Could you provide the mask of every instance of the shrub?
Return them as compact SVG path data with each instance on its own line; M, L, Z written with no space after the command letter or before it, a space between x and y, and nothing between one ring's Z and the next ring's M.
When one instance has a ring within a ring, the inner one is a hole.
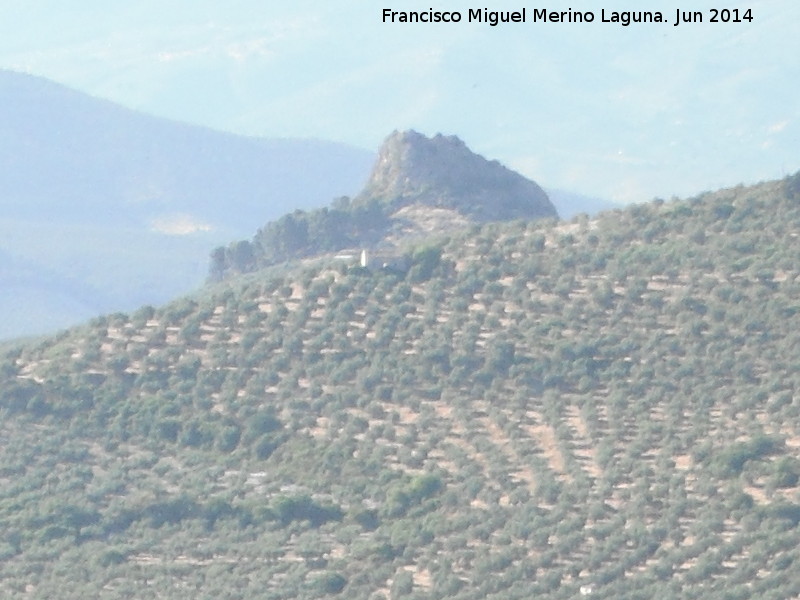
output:
M319 592L332 595L341 593L346 585L347 583L347 579L339 573L335 573L327 572L317 577L312 586Z
M343 513L339 507L329 505L327 506L318 503L308 496L304 496L287 497L283 497L278 500L274 507L275 513L277 517L284 525L296 520L300 521L307 520L314 527L318 527L327 522L332 521L338 521L342 519Z

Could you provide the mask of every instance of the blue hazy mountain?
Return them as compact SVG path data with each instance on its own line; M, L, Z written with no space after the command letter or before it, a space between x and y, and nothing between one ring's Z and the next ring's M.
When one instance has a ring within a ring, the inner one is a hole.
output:
M336 196L353 193L361 187L374 157L371 152L340 144L314 140L268 140L235 135L150 116L84 94L45 79L0 70L0 252L0 261L13 256L13 270L0 270L0 307L15 307L0 324L0 337L44 332L101 312L134 308L140 304L163 302L203 282L210 248L232 239L251 235L259 225L297 208L311 208L329 203Z
M0 206L5 216L58 218L69 220L132 224L165 229L182 214L185 229L191 220L200 229L254 227L253 218L267 219L296 208L311 207L330 201L332 194L352 192L363 182L373 156L370 152L333 143L310 140L271 140L245 137L153 117L75 91L44 79L0 70ZM230 208L235 198L236 211Z
M605 210L612 210L620 207L620 204L599 197L586 195L566 190L547 188L546 191L550 200L556 208L560 217L564 220L568 220L577 215L583 213L591 216Z

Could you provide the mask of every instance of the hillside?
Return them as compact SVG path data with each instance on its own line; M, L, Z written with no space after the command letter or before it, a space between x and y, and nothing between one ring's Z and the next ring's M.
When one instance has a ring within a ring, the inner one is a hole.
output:
M472 224L523 219L558 218L558 213L545 192L535 183L501 165L474 153L457 137L438 134L430 138L414 131L394 131L382 144L370 176L361 192L355 198L341 197L330 207L307 212L297 210L265 225L251 241L241 241L216 249L212 255L210 278L216 282L234 274L246 273L290 260L347 250L368 248L401 253L409 243L432 236L452 233Z
M18 311L18 319L0 324L0 338L27 333L41 333L85 319L86 296L103 289L89 304L98 307L89 314L136 308L142 301L160 304L203 283L209 247L252 233L256 226L294 209L322 206L337 194L352 193L363 183L373 156L370 152L335 143L310 140L274 140L243 137L145 115L33 76L0 70L0 233L0 250L32 266L29 280L39 271L51 272L72 285L42 294L53 283L40 279L21 289L0 279L0 305L46 306L51 314L44 329L37 312Z
M568 599L577 598L784 599L800 597L800 413L796 359L800 344L799 261L800 173L784 180L726 190L683 201L644 204L567 223L531 221L478 225L435 244L418 244L407 273L368 271L328 259L241 275L164 306L105 317L46 341L12 350L0 364L0 479L0 594L9 598L305 598Z

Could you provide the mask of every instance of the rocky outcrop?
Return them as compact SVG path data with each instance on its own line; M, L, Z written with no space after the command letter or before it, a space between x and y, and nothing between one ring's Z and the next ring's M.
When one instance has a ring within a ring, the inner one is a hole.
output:
M490 161L471 151L459 137L438 134L431 139L415 131L395 132L384 141L367 185L353 203L364 204L378 201L389 206L389 211L393 212L407 206L420 205L450 209L479 222L550 217L558 217L557 212L544 191L534 182L494 161Z
M447 233L475 223L520 219L557 218L557 212L544 191L535 183L494 161L490 161L470 151L458 137L440 135L429 138L415 131L393 132L383 144L370 177L363 191L354 199L340 198L332 207L309 212L296 211L268 224L258 232L253 242L238 242L213 251L210 272L210 280L220 280L233 273L247 272L285 261L336 252L344 248L397 249L438 234Z

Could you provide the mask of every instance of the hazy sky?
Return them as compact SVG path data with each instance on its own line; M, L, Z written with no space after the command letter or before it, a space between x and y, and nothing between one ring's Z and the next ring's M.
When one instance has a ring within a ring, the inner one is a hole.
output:
M68 3L4 0L0 6L0 66L40 75L143 111L244 134L331 139L373 149L394 129L415 128L425 133L459 134L476 152L498 159L548 187L557 187L621 201L649 200L779 177L800 170L800 4L793 0L753 0L749 2L648 2L645 10L661 10L670 24L633 24L628 27L600 22L601 10L639 10L643 2L580 1L547 3L439 1L303 0L286 3L251 0L172 2L103 0ZM529 22L491 27L485 24L382 24L381 10L462 10L485 7L491 10L527 10ZM532 23L533 9L563 10L594 11L595 23ZM711 7L752 9L751 23L708 23ZM705 22L672 26L677 9L703 11Z

